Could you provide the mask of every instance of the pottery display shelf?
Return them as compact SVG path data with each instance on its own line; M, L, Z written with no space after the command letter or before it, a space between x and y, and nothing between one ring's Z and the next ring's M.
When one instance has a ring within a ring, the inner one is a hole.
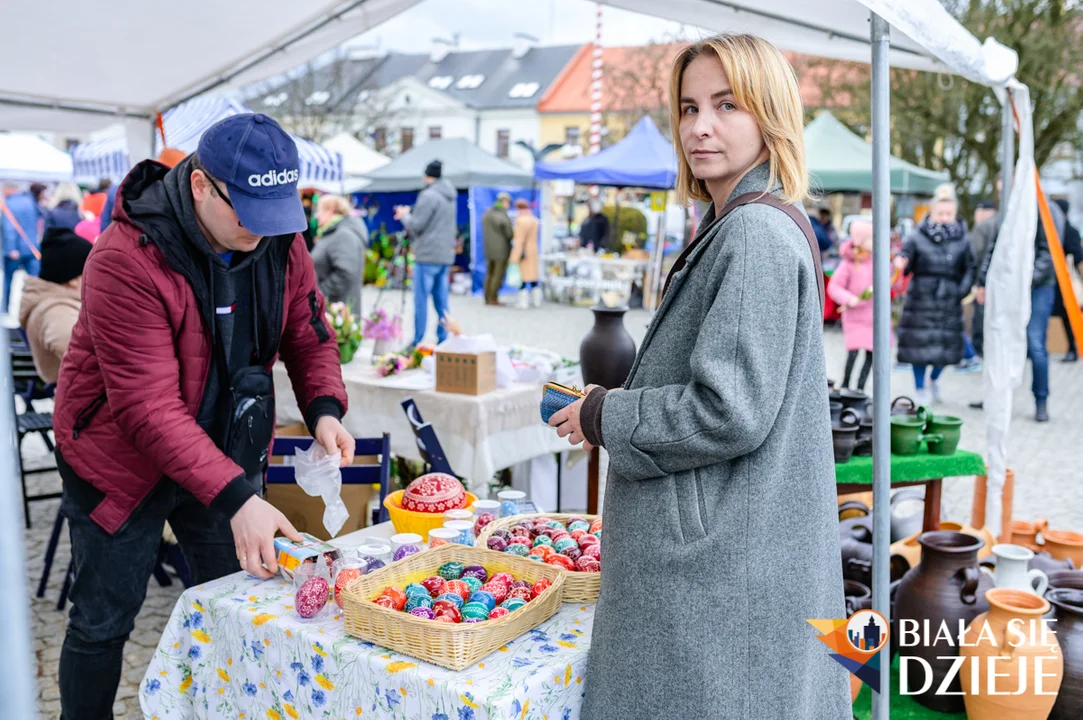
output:
M951 455L942 456L929 454L926 447L922 446L921 452L911 456L891 455L891 488L915 485L925 485L925 506L923 531L931 531L939 529L942 482L944 478L986 475L986 464L978 453L960 450ZM848 462L836 464L837 493L841 495L869 490L872 484L873 464L871 456L854 456Z

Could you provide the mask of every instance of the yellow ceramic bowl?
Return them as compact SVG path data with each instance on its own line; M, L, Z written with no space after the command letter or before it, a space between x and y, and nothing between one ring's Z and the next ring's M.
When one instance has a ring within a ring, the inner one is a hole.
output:
M388 495L383 502L388 511L390 519L398 533L415 533L422 536L425 542L428 543L428 532L432 529L442 527L444 523L443 513L430 513L413 511L405 509L400 505L404 491L400 490ZM465 492L466 499L463 508L468 510L478 498L470 492Z

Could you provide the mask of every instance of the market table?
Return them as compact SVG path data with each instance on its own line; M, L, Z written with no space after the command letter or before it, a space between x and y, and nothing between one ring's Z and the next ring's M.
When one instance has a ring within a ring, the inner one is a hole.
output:
M355 437L377 437L386 432L390 433L392 454L420 460L414 435L400 402L413 397L423 419L432 425L449 462L456 474L466 479L471 493L487 498L489 483L496 472L539 456L568 450L568 443L540 421L539 411L542 389L540 384L519 383L478 396L436 392L430 375L419 369L386 378L379 377L371 365L371 349L363 348L350 363L341 367L350 407L343 421L344 427ZM280 425L302 422L303 418L284 366L280 362L274 369L277 420Z
M891 455L891 488L923 484L926 488L923 531L939 530L942 479L948 477L984 475L986 471L985 462L979 454L958 449L954 454L945 456L930 454L924 445L918 454L910 456ZM872 456L854 456L847 463L836 463L837 494L842 495L870 490L872 483Z
M579 716L595 606L565 603L554 617L462 672L453 672L345 635L341 612L317 621L303 621L292 611L293 585L277 577L263 582L242 572L188 590L179 598L140 687L140 702L145 717L163 720L186 720L190 718L284 720L303 718L393 718L397 720L494 720L508 718L570 720ZM370 536L386 536L392 531L388 522L339 538L338 545L353 546Z

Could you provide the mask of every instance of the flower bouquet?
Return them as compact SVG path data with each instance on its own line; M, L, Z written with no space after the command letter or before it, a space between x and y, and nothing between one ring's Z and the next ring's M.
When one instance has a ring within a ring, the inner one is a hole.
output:
M433 346L424 344L403 353L387 353L375 361L375 368L378 375L385 377L407 370L420 368L425 357L431 356L434 352Z
M403 339L404 335L401 313L390 317L384 308L377 308L364 322L364 336L372 338L376 341L374 352L375 357L383 356L397 351Z
M343 302L328 304L325 315L328 323L334 330L340 354L340 363L345 364L351 361L361 343L363 336L360 326L351 311Z

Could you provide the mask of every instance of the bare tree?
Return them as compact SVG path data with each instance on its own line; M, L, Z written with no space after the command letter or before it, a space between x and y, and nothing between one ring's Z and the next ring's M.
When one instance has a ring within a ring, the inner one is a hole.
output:
M607 123L609 131L604 138L608 144L618 141L644 116L649 116L665 136L671 136L669 100L668 93L671 64L674 56L687 41L678 36L670 36L659 42L652 42L644 46L627 49L620 66L604 68L604 92L607 99L605 111L606 120L619 119L620 123Z

